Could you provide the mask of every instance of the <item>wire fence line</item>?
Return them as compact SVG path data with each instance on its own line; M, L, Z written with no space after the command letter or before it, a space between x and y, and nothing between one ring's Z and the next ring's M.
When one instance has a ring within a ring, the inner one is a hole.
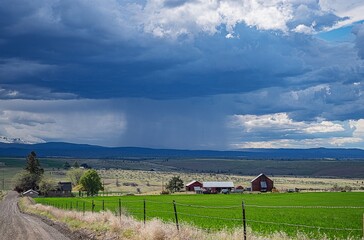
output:
M177 206L183 206L195 208L199 208L214 209L232 209L241 208L241 205L227 206L210 206L196 205L186 204L176 203Z
M310 208L315 209L313 208L330 209L364 209L364 206L271 206L253 205L244 205L248 207L263 208Z
M256 219L245 218L245 211L251 208L266 208L277 209L281 208L290 209L316 209L364 209L364 206L277 206L255 205L245 205L243 201L241 205L212 206L181 203L175 202L167 202L148 200L142 199L144 200L122 201L121 201L120 197L118 201L113 201L101 200L89 202L81 200L76 202L76 204L68 203L70 204L61 204L46 202L44 204L60 208L85 212L87 207L91 206L92 212L94 212L96 207L102 211L109 210L114 211L115 215L132 214L144 217L144 222L148 219L159 218L159 214L168 214L170 219L175 217L175 220L178 230L179 226L178 217L181 220L188 220L184 217L195 218L200 218L227 221L239 222L243 223L245 230L245 222L249 223L266 224L286 226L300 228L335 231L358 232L364 230L357 228L350 228L330 227L314 226L310 225L271 221L267 221ZM243 210L243 216L240 218L234 217L214 216L210 214L223 214L230 210L234 212L234 216L241 216L241 210ZM160 205L161 209L155 210L147 208L151 205ZM200 214L196 214L196 209L202 209L205 211ZM171 206L170 210L163 209L167 205ZM192 213L187 210L191 209Z
M203 215L190 214L184 213L177 213L180 215L190 216L202 218L216 219L221 220L237 221L241 222L242 220L241 218L237 219L238 218L230 218L218 217Z
M321 229L329 230L346 231L362 231L362 229L343 228L332 228L324 227L314 226L299 224L292 224L288 223L274 222L266 221L254 220L248 219L247 222L263 223L266 224L283 225L287 226L300 227L308 228Z

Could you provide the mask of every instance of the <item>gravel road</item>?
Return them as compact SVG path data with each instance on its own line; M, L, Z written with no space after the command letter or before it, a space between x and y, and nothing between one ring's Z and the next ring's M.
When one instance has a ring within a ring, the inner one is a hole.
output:
M22 239L31 240L67 240L71 239L67 237L54 228L50 226L45 223L40 219L20 212L17 205L18 199L18 193L14 192L9 192L5 198L0 203L0 239L5 240L24 240Z

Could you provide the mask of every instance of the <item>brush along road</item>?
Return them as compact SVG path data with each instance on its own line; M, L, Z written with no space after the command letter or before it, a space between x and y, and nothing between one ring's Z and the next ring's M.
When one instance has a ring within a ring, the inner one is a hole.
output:
M19 239L36 240L69 240L69 238L65 236L56 229L50 226L45 223L40 219L20 212L17 205L18 197L17 199L18 193L14 192L9 192L6 196L0 203L0 239L5 240L15 240Z

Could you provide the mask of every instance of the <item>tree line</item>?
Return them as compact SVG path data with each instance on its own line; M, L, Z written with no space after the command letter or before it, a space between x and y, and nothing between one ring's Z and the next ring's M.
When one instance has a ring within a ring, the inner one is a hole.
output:
M54 179L44 175L44 170L41 166L36 154L33 150L26 158L26 164L24 170L17 174L15 178L15 186L14 190L20 193L31 189L39 192L43 195L47 195L48 191L54 191L58 189L58 183L56 183ZM80 168L75 168L68 171L67 174L70 179L72 183L78 191L85 191L88 197L97 194L99 190L103 190L101 179L96 170L92 169L85 170ZM78 163L73 164L79 167Z

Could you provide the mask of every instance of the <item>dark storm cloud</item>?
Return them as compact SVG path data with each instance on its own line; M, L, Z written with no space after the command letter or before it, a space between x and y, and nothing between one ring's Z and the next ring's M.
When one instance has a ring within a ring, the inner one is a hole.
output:
M293 34L289 37L281 33L274 34L241 25L236 28L234 33L241 37L234 39L226 39L223 28L221 34L209 35L203 34L192 41L188 39L180 42L158 39L149 34L141 32L137 20L133 20L137 15L138 6L129 4L121 5L113 1L89 4L83 1L40 1L23 4L17 9L12 1L7 1L2 5L3 19L1 38L5 40L1 45L3 61L0 68L7 72L1 76L1 83L13 84L17 82L32 84L39 88L46 88L55 93L68 93L87 98L144 97L159 99L180 98L218 94L247 92L278 85L282 86L294 83L299 79L311 74L309 81L329 81L330 72L321 72L332 66L333 53L327 53L323 44L312 41L311 37L300 34ZM16 73L9 68L9 61L18 61L19 68ZM309 11L316 7L309 5L302 7ZM321 18L327 24L337 20ZM295 19L296 22L304 23L303 19ZM306 16L305 19L311 19L315 16Z
M309 147L329 141L326 145L364 142L360 137L364 117L363 82L364 77L363 50L363 25L354 26L355 42L329 42L321 40L310 34L335 26L347 18L322 9L318 1L297 0L272 2L266 1L127 1L39 0L35 1L5 0L0 6L0 117L0 135L27 138L29 142L62 140L114 146L125 145L156 147L205 148L223 149L240 146L239 141L247 144L276 141L283 146L307 143ZM269 131L259 124L265 121Z

